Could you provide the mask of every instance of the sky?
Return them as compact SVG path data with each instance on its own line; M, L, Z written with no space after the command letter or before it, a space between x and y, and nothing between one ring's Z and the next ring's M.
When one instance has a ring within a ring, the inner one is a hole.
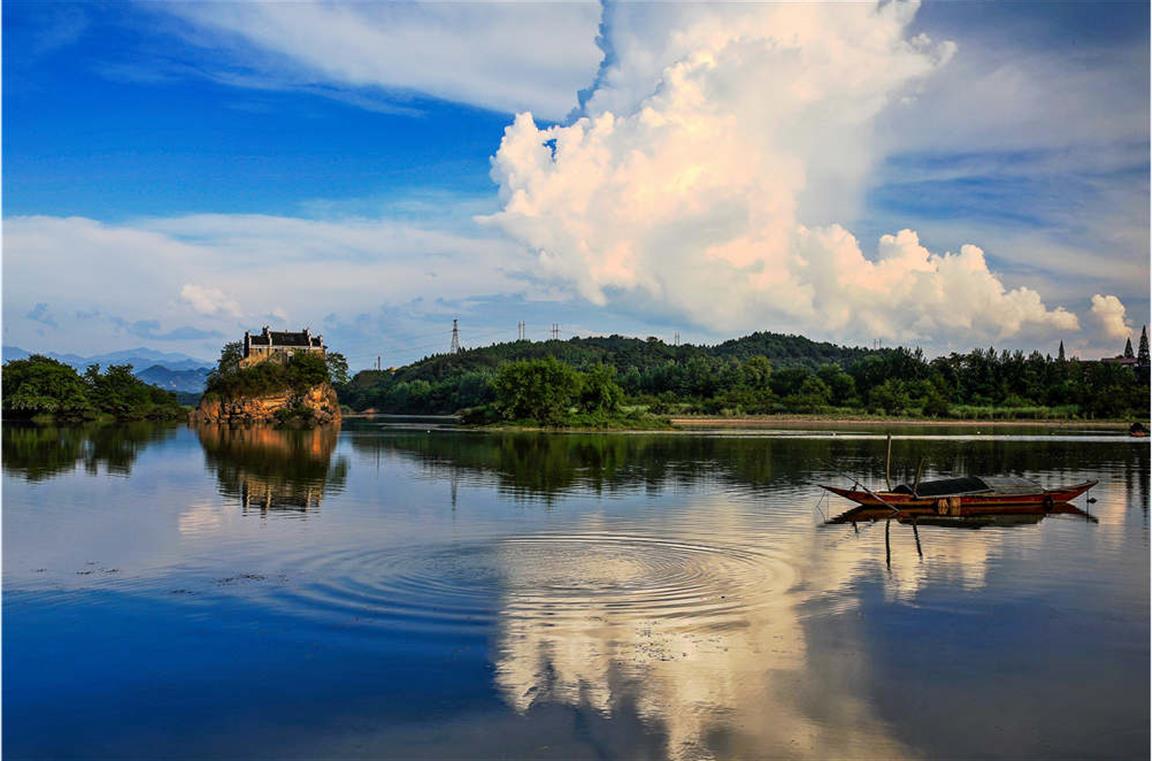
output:
M707 343L765 329L851 345L920 345L929 355L990 345L1054 353L1059 341L1084 358L1117 354L1149 315L1149 13L1147 3L926 2L840 3L334 3L6 2L3 8L3 344L31 350L92 354L142 346L209 359L246 330L311 328L358 367L399 365L448 348L453 318L465 347L515 339L522 320L530 339L621 333Z

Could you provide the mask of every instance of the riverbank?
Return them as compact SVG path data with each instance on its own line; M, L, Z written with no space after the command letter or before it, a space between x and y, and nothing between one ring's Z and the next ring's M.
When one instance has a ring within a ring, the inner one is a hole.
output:
M1068 428L1127 431L1133 420L1021 419L962 419L868 416L813 415L785 415L744 416L738 417L699 417L689 416L673 417L668 420L673 427L698 429L707 428L772 428L803 425L840 425L853 426L906 425L944 427L987 428L1009 427Z

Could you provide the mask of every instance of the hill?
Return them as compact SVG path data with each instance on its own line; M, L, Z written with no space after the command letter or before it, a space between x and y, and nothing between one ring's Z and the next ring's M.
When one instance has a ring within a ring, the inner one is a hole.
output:
M686 344L675 346L656 338L645 339L621 336L574 338L564 341L516 341L463 351L457 354L437 354L397 369L394 376L401 381L425 380L435 381L463 373L493 370L505 362L554 357L579 369L584 369L599 364L612 365L622 376L632 370L643 372L675 363L687 363L693 360L737 359L746 360L754 356L768 356L776 368L803 367L814 369L828 363L847 365L868 355L894 351L844 347L824 342L816 342L802 336L757 332L741 338L729 340L715 346Z
M1044 355L984 349L927 360L919 349L845 347L800 336L761 332L713 345L670 345L658 339L612 336L538 342L516 341L430 357L390 371L362 371L338 389L342 403L355 409L408 414L451 413L464 409L490 407L496 400L496 377L508 364L554 358L582 373L604 365L622 390L626 406L642 407L658 414L750 414L844 410L903 415L980 417L1110 417L1145 416L1148 370L1053 358Z

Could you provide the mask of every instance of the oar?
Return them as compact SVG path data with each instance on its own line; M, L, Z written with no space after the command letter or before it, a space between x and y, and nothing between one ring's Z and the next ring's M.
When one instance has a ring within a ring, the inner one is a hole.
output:
M842 476L851 480L864 491L883 505L899 515L902 511L893 506L863 484L859 479L834 467L830 469Z

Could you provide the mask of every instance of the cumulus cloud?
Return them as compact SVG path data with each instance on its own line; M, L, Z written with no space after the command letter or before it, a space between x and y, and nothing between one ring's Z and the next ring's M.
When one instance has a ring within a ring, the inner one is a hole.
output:
M1091 299L1091 315L1101 337L1108 340L1123 340L1131 336L1132 328L1126 317L1126 308L1119 298L1113 295L1094 294Z
M877 117L895 102L914 97L923 82L954 55L955 45L907 33L917 7L913 4L738 4L719 8L691 6L665 22L658 37L628 38L628 24L616 23L610 47L615 62L601 72L599 89L586 100L586 114L569 125L540 129L530 113L520 113L507 129L491 166L504 208L486 219L535 251L539 273L574 287L596 305L624 299L655 311L674 312L714 330L787 329L858 339L874 338L934 342L946 331L973 340L1079 328L1075 314L1047 307L1034 289L1006 287L976 245L965 245L956 253L931 253L910 229L883 236L871 258L834 217L854 202L879 154L873 131Z
M239 306L236 302L228 298L222 290L189 283L182 286L179 296L180 300L189 305L199 314L208 315L224 314L237 316L241 314Z

